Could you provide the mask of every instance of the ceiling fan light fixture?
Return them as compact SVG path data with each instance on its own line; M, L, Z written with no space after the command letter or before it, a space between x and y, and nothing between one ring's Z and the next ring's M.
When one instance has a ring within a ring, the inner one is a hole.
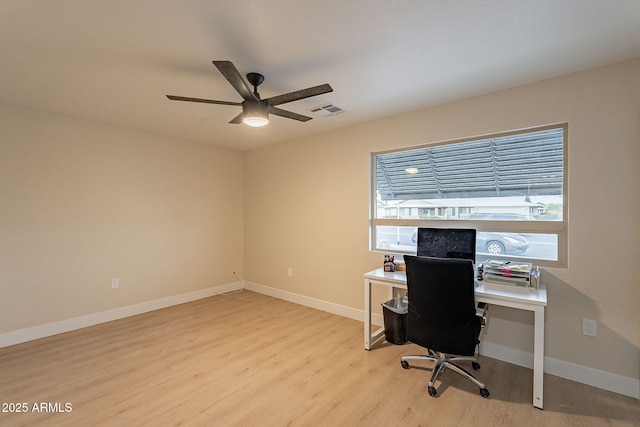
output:
M245 101L243 104L243 122L248 125L254 127L260 127L264 126L269 123L268 114L268 105L263 102L251 102Z
M313 118L279 108L279 105L328 93L333 91L332 87L327 83L263 99L258 92L258 86L265 80L262 74L253 72L246 74L246 81L231 61L213 61L214 65L244 100L240 102L226 101L170 95L166 95L169 100L236 106L242 106L243 111L235 116L229 123L234 124L245 123L250 126L259 127L269 124L269 114L271 114L301 122L305 122ZM254 86L252 90L248 84Z
M244 117L243 122L248 125L254 127L260 127L264 126L269 123L268 119L264 117L252 116L248 116L250 117Z

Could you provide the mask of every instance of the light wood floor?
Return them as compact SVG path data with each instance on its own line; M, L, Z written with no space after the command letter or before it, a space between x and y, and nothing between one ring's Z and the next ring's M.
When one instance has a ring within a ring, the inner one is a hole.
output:
M201 425L230 426L421 426L581 426L639 425L640 407L638 400L548 375L545 376L545 410L532 407L532 371L485 357L478 373L492 394L488 400L481 397L476 386L450 371L443 375L436 399L428 396L425 385L431 372L427 369L401 369L400 355L422 353L418 346L381 343L369 352L363 349L363 323L244 290L234 295L217 296L0 350L0 401L6 411L9 403L28 403L28 413L0 413L0 425L130 426ZM33 404L46 403L57 412L33 412ZM66 403L71 404L71 412L64 412Z

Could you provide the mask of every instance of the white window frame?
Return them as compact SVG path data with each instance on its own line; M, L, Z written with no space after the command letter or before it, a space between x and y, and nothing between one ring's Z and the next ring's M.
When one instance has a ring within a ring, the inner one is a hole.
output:
M370 248L372 252L386 253L390 251L376 248L376 227L381 226L459 228L473 228L480 232L492 232L535 233L548 234L557 236L557 260L548 260L533 258L526 258L526 253L517 259L530 261L539 266L560 267L568 267L568 196L569 192L568 183L568 123L561 123L532 128L522 129L499 133L438 142L371 153L370 198ZM407 151L440 145L456 144L495 137L499 137L559 128L563 129L563 186L562 197L563 215L561 221L513 221L422 219L376 218L377 201L376 196L376 156L383 154L403 151ZM415 252L393 251L400 254L404 253L415 254ZM501 258L509 258L509 256L501 256Z

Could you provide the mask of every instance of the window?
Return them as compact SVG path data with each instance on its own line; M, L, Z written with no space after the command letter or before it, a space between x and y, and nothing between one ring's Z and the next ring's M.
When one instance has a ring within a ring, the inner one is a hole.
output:
M373 250L402 253L415 253L417 227L468 227L478 229L477 252L479 261L492 257L526 259L539 265L566 266L566 149L568 126L563 124L448 142L430 144L404 149L372 153L371 238Z

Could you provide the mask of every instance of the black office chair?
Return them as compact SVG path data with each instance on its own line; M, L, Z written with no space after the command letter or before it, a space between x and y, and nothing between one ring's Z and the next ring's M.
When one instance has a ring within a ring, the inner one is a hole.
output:
M402 368L409 369L409 360L424 360L436 362L428 386L429 395L434 396L438 393L435 384L438 375L445 369L449 368L467 378L479 387L481 395L486 398L490 395L484 383L455 363L459 361L471 361L474 370L478 370L480 366L474 356L475 349L479 342L478 338L485 319L483 314L477 315L474 293L474 272L472 260L419 257L405 255L408 295L408 311L406 329L407 340L428 349L428 355L403 356L401 360Z

